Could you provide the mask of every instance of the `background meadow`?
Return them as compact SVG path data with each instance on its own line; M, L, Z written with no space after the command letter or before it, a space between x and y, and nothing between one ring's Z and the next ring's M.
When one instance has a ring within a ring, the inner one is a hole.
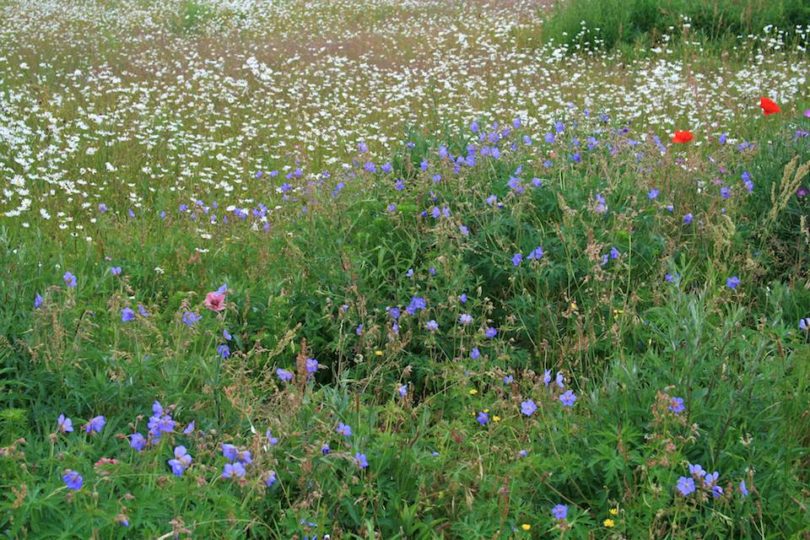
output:
M170 0L166 2L0 0L0 388L0 530L7 538L806 538L810 520L807 447L810 442L810 224L810 109L807 7L801 2L720 1L540 2Z

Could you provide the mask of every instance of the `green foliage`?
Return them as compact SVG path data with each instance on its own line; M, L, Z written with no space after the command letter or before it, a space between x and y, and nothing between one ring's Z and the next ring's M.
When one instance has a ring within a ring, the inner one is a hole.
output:
M611 49L618 46L642 43L655 46L661 43L663 36L690 38L695 37L709 41L732 41L738 36L761 33L766 27L778 29L785 33L786 39L807 39L796 34L796 26L804 27L810 20L810 6L802 0L744 0L740 1L706 0L572 0L559 3L542 29L543 39L569 45Z

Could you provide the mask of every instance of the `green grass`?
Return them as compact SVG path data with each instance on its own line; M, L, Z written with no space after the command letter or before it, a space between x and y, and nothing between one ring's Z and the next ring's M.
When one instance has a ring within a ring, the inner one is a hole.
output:
M409 538L801 538L810 519L807 464L810 441L810 333L799 326L810 314L809 183L810 157L806 53L794 45L781 51L706 30L660 54L646 45L666 17L622 4L611 23L619 52L565 50L538 43L540 22L521 4L508 10L470 3L415 8L409 4L291 3L283 13L180 0L161 4L85 4L53 14L46 4L4 6L11 28L0 35L0 119L5 121L0 156L4 187L0 221L0 534L9 538ZM139 452L129 445L132 433L146 435L155 400L177 423ZM783 21L784 1L749 12L730 2L718 4L718 15L749 13L744 25ZM693 463L718 474L719 498L697 480L695 493L684 496L675 487ZM243 479L226 479L223 443L252 452ZM784 112L766 118L756 106L761 93L777 98ZM219 313L205 307L205 297L227 283L226 308ZM180 477L168 465L180 445L194 458ZM696 132L688 145L670 144L672 127ZM82 489L70 490L62 478L68 469L83 476ZM83 426L99 414L107 419L100 433L86 434ZM74 432L59 432L59 414L72 418ZM551 517L557 504L569 506L565 521ZM26 34L29 20L41 23L42 33ZM560 398L570 389L577 399L569 408ZM336 432L339 423L351 425L351 437ZM13 213L26 196L32 208ZM245 63L258 57L257 76ZM699 3L671 3L686 11ZM92 45L100 34L110 46Z
M544 39L573 46L583 46L610 49L621 46L631 46L641 43L648 46L662 45L663 36L705 40L710 44L719 42L723 47L732 44L740 37L761 33L767 27L783 32L787 40L807 41L806 27L810 19L810 6L801 0L744 0L734 1L712 0L572 0L559 3L542 29ZM803 28L802 33L797 33L797 26Z

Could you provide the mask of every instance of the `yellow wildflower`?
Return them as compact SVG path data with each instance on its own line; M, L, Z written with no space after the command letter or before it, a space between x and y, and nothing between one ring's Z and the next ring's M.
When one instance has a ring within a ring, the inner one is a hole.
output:
M610 515L615 516L617 516L619 512L619 509L617 508L611 508L609 511Z
M530 531L531 529L531 525L527 523L525 523L521 525L521 528L525 531Z
M608 518L603 521L604 526L607 528L613 528L615 525L615 523L613 519Z
M474 389L470 389L469 392L470 395L475 395L479 392L477 390L473 388Z

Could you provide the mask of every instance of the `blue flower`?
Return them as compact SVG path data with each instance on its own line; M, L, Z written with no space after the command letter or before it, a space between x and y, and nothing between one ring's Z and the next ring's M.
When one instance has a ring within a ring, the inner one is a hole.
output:
M806 317L808 318L803 318L799 320L798 326L800 330L805 331L810 331L810 317Z
M195 427L195 423L196 422L192 421L186 427L183 431L183 434L188 435L192 433L194 431Z
M222 472L221 477L226 479L235 478L244 478L246 472L244 466L240 463L226 463Z
M614 260L620 257L621 253L620 252L616 247L612 247L609 253L610 259Z
M407 389L408 389L407 385L400 385L398 391L399 395L403 398L406 397L407 393Z
M76 491L80 490L83 484L83 478L78 472L68 469L63 474L62 478L67 488L71 490Z
M550 383L552 379L551 372L550 368L544 371L544 376L543 381L545 385L545 386L549 386Z
M86 433L96 432L96 433L100 432L103 428L106 422L105 416L96 416L88 421L88 422L85 426Z
M477 416L476 419L479 424L483 426L487 425L488 424L490 420L489 415L485 412L481 411Z
M38 292L35 297L34 304L33 304L35 309L39 309L45 300L43 298Z
M469 314L464 313L459 316L459 323L463 325L468 325L472 323L473 321L473 317Z
M470 358L474 360L475 360L479 359L481 355L480 351L477 347L473 347L470 352Z
M111 267L110 269L110 273L114 276L119 276L122 272L122 268L119 266L115 267Z
M355 462L360 469L365 469L369 466L366 455L359 452L355 454L354 458Z
M328 444L326 443L325 442L322 446L321 451L323 455L328 455L331 451L331 450Z
M413 315L418 311L426 309L426 302L424 298L420 297L414 296L405 310L408 314Z
M71 418L66 417L64 414L60 414L57 421L57 428L59 432L64 433L68 433L74 431Z
M569 390L559 396L559 398L562 404L567 407L573 407L575 402L577 398L573 391Z
M185 470L189 467L192 462L192 457L188 453L184 446L177 446L174 450L175 458L168 460L168 463L171 468L172 472L175 476L182 476Z
M726 279L726 286L731 289L736 289L739 285L741 282L738 276L732 276Z
M679 493L683 496L688 496L696 491L695 481L691 478L682 476L677 480L676 487Z
M439 327L438 323L434 320L431 320L426 323L426 329L431 332L433 332L437 331Z
M528 260L541 260L544 255L544 251L542 247L539 246L532 250L527 257Z
M739 489L740 493L743 497L747 497L749 494L749 490L748 490L746 485L745 480L742 480L739 485Z
M147 442L145 437L139 433L135 433L130 435L129 439L129 443L131 447L138 452L142 452L146 446Z
M306 363L306 370L308 374L316 373L319 367L319 364L316 358L307 358Z
M554 518L561 521L567 518L568 509L567 505L557 504L552 508L551 513Z
M513 266L517 267L521 264L523 259L523 255L520 253L515 253L512 258L512 262Z
M677 397L672 397L668 410L672 412L677 415L685 410L684 402L683 398Z
M279 368L275 371L277 376L282 382L288 382L292 381L293 377L293 373L285 369Z
M227 359L231 354L230 347L226 344L220 344L217 348L217 352L219 356L223 359Z
M514 379L515 378L511 375L505 375L502 380L503 384L508 385L513 383Z
M720 194L723 199L727 199L731 197L731 188L727 186L723 186L720 190Z
M487 327L485 331L485 337L489 339L491 339L495 338L498 333L497 329L493 327Z
M352 434L352 430L350 426L340 422L336 430L337 433L346 437L350 437Z
M182 323L190 327L194 326L201 318L201 315L190 311L186 311L182 316Z
M534 401L530 399L521 403L521 413L527 416L531 416L538 409Z
M75 288L77 285L77 279L75 275L74 276L70 271L64 273L63 278L64 281L67 287L71 288Z
M138 304L137 308L140 315L145 318L149 317L149 313L142 304Z
M691 223L693 219L693 215L690 213L688 213L683 216L683 223L687 225Z
M647 195L649 200L654 200L658 197L659 193L659 190L655 188L651 188L653 189L650 189Z
M277 481L277 477L275 472L273 471L269 471L266 476L264 482L267 487L272 487Z
M128 307L126 307L122 309L121 314L121 318L122 322L129 322L135 319L135 311Z
M691 476L698 478L703 478L706 474L705 470L703 469L701 465L697 464L688 464L689 471Z

